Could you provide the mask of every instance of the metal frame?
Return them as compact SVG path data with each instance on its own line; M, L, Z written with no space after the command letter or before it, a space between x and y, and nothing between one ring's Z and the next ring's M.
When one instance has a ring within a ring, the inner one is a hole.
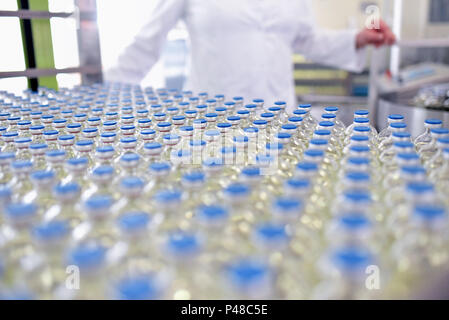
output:
M0 17L17 17L21 19L47 19L55 17L63 18L67 18L72 16L75 14L73 13L61 12L55 13L57 12L38 11L32 10L25 10L21 9L21 10L14 11L10 11L0 10Z
M45 76L50 76L62 73L73 73L92 74L96 74L101 71L101 67L95 66L82 66L84 67L79 67L56 69L58 68L52 69L44 69L30 68L26 70L22 71L14 71L0 72L0 78L26 77L31 78L35 78Z
M32 19L71 18L77 19L77 32L80 63L80 67L65 68L59 69L55 68L45 69L35 68L34 64L25 70L17 71L0 72L0 78L25 77L32 79L64 73L81 73L83 83L90 84L102 81L102 69L98 27L96 21L97 16L96 11L96 0L76 0L75 4L78 8L73 12L53 12L22 9L15 11L0 10L0 17L16 17L24 21L28 21Z
M396 35L398 35L398 40L391 50L390 61L390 69L394 78L399 74L400 59L400 52L402 48L449 48L449 38L420 39L416 40L401 40L401 27L403 4L403 0L396 0L392 3L393 19L393 28ZM379 103L379 95L383 93L379 85L380 77L380 64L382 59L382 55L385 54L384 49L373 49L371 60L370 70L369 89L368 108L370 111L370 116L373 124L378 127L377 118Z

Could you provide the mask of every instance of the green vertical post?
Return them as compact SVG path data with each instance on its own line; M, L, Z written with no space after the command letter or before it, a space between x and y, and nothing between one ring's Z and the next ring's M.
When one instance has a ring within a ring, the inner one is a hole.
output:
M31 22L33 44L35 59L35 68L50 69L55 68L52 38L51 32L50 21L49 19L32 19ZM20 9L26 9L40 11L49 11L48 0L29 0L25 1L17 0ZM56 76L43 76L38 79L39 86L43 86L57 90L58 88ZM26 8L22 5L26 2L28 2ZM28 59L26 51L25 53L27 59ZM23 24L21 24L21 25L23 29ZM27 62L27 68L28 66L28 60Z

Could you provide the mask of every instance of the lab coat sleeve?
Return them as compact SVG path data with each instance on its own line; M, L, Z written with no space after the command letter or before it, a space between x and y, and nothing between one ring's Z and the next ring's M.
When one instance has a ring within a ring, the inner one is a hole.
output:
M366 49L356 49L356 40L357 30L344 30L340 31L320 29L315 26L313 15L310 4L306 0L301 16L302 21L293 45L295 53L300 53L308 59L318 63L354 72L361 72L365 66L366 58Z
M124 82L132 84L139 84L159 58L166 39L167 34L183 16L185 11L185 0L159 0L154 10L151 14L150 20L146 23L135 37L132 43L121 53L115 66L105 72L105 77L107 81L111 81Z

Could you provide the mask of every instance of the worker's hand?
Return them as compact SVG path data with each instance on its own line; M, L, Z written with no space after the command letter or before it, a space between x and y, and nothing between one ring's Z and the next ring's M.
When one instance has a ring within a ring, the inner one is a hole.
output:
M363 48L368 45L373 45L378 48L384 45L392 45L397 41L395 36L387 24L381 19L379 23L379 28L370 29L366 28L358 33L356 37L356 48L359 49Z

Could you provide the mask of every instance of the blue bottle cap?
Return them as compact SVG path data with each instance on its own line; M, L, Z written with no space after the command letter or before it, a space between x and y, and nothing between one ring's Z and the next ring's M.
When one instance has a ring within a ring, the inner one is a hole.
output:
M46 131L45 131L42 133L46 136L50 136L57 135L60 133L56 130L48 130Z
M227 117L227 120L230 121L238 121L242 119L240 117L235 115L236 116L231 116Z
M270 223L265 223L256 227L255 233L258 239L264 241L262 242L275 243L286 242L289 238L284 225L280 224Z
M218 123L217 126L219 128L228 128L232 127L232 124L227 122L223 123Z
M284 130L296 130L297 128L297 126L293 124L285 124L280 127ZM290 136L291 138L291 135Z
M98 147L96 150L96 152L101 153L110 153L114 152L114 148L111 146L101 146L103 147Z
M324 139L311 139L310 142L310 144L320 146L327 145L328 143L328 141Z
M126 144L130 143L131 144L137 142L137 139L134 137L127 137L123 138L119 141L122 143Z
M393 145L398 148L405 149L407 148L412 149L414 148L414 144L412 142L406 141L401 141L399 142L394 142Z
M75 136L71 134L66 134L68 135L60 135L58 138L58 140L63 141L67 141L76 139L75 138Z
M339 218L339 222L345 229L352 230L357 230L370 226L371 224L369 220L365 215L356 213L352 213L350 214L346 214Z
M293 117L291 117L287 120L290 122L297 123L299 123L303 121L303 117L297 116Z
M111 168L113 167L106 165L102 165L104 166L100 166L94 169L92 172L93 175L96 176L112 175L114 172L114 168Z
M294 109L293 114L297 115L302 116L306 115L308 112L306 110L300 109L296 109L298 110L295 110Z
M156 134L156 131L152 129L147 129L143 130L139 133L142 135L152 135Z
M348 163L355 165L369 165L370 163L370 159L366 157L349 157L348 159Z
M307 179L290 179L286 181L286 184L290 187L294 188L295 189L301 189L310 187L310 181Z
M149 169L156 172L166 171L170 170L171 167L169 163L165 162L156 162L158 163L154 163L150 164Z
M68 123L67 128L72 129L76 129L81 127L81 124L77 123L70 123L72 124L69 124Z
M353 129L353 131L358 132L369 132L371 131L370 127L366 126L355 126Z
M32 233L35 238L42 241L54 241L62 238L68 235L70 229L67 221L61 220L54 220L47 222L43 223L37 226L32 229Z
M253 124L257 126L263 125L267 125L268 122L265 120L257 120L253 121Z
M262 113L260 116L260 117L265 118L273 118L274 116L274 114L270 112L265 112L267 113Z
M314 171L318 170L318 165L316 163L310 162L305 162L305 161L297 164L296 168L302 171Z
M193 124L205 124L208 122L203 118L199 118L201 119L195 119L193 122Z
M1 135L4 137L9 137L7 138L16 137L19 135L18 132L6 132Z
M144 146L144 148L149 150L160 149L162 148L162 145L161 144L157 142L152 142L154 143L146 143Z
M80 192L81 189L78 183L74 182L73 183L69 183L59 184L54 187L54 192L61 195L74 194Z
M346 178L353 181L360 182L366 182L370 180L370 175L366 173L362 172L355 171L351 171L347 173L346 174Z
M167 134L163 136L163 140L168 141L178 141L180 138L180 136L176 134Z
M220 136L220 132L217 130L207 130L204 134L207 136L211 137L215 137Z
M193 234L181 232L177 232L170 235L167 242L167 248L169 252L175 255L180 255L182 256L194 254L198 252L200 248L200 243L198 237Z
M345 199L351 201L351 202L362 203L366 203L371 201L371 195L367 192L359 190L353 190L349 191L346 191L344 194Z
M256 177L260 176L261 172L260 168L255 166L250 166L242 169L241 174L248 177Z
M259 131L259 129L254 127L247 127L249 128L245 128L244 131L246 133L258 133Z
M182 196L181 192L176 190L162 190L158 192L157 192L155 196L156 201L163 204L177 202L181 200L181 196Z
M324 156L324 152L323 150L315 149L309 149L304 152L304 155L309 157L316 158L322 157Z
M355 118L354 121L354 123L361 124L366 124L370 122L368 118Z
M411 152L407 153L398 153L396 156L401 159L408 161L414 160L418 160L420 159L419 155L415 152Z
M12 203L8 205L7 205L5 209L5 213L9 218L14 219L19 219L34 216L37 212L38 208L36 204L32 203Z
M449 133L449 129L443 128L434 128L436 129L431 129L431 133L437 134L440 135L448 135Z
M112 206L113 202L113 200L111 196L107 195L94 195L87 199L84 204L87 210L103 210L108 209Z
M404 123L400 122L398 123L391 123L390 126L392 128L399 129L403 129L407 128L407 125Z
M87 165L88 163L88 159L85 157L81 157L77 158L72 158L67 160L67 162L69 165L78 166Z
M324 113L323 115L322 113L322 118L325 119L335 119L336 117L336 115L334 114L328 113Z
M442 120L438 119L426 119L425 122L426 124L433 125L440 125L442 124Z
M161 122L156 125L161 128L166 128L171 126L171 123L169 122Z
M258 284L267 280L270 275L270 271L267 265L255 260L244 259L234 263L227 268L227 276L232 285L236 287L241 289L245 289L253 287L257 288Z
M434 187L433 184L425 182L409 182L406 187L408 191L410 191L416 194L417 193L421 193L432 192L434 191Z
M121 155L120 161L123 162L127 163L131 162L135 162L140 160L140 156L138 154L134 153L127 153L122 156Z
M274 102L274 105L279 106L280 106L284 107L286 104L286 102L282 101L278 101Z
M224 206L214 205L211 205L207 206L200 206L198 209L198 217L203 220L208 221L212 221L223 220L227 218L229 214L228 210L223 207Z
M135 177L124 177L120 182L120 186L126 189L139 189L143 188L145 184L143 180L141 178Z
M13 141L18 144L24 144L29 143L33 140L31 138L25 137L20 137L22 138L17 138Z
M277 138L280 139L289 139L291 138L291 134L286 132L281 132L277 133Z
M65 157L66 153L66 151L64 150L50 150L45 153L45 154L47 157L52 158Z
M75 145L80 146L91 146L93 145L93 141L91 140L81 140L75 143L77 144Z
M361 142L365 142L369 141L369 137L367 136L357 135L355 135L351 137L351 140L354 141Z
M124 125L119 128L122 130L135 130L135 126L133 125Z
M405 117L399 114L392 114L388 116L388 119L393 120L403 120L404 118Z
M31 179L33 180L40 181L52 179L54 178L55 174L53 171L49 170L39 170L41 171L36 171L31 174Z
M234 183L235 184L230 184L229 186L225 188L224 192L229 195L232 196L245 196L249 194L250 190L250 188L244 184Z
M362 145L355 145L350 147L350 151L357 152L357 153L368 152L370 151L370 148L368 146Z
M124 300L150 300L157 299L160 294L159 292L160 290L155 282L151 277L145 276L131 276L120 280L116 286L117 298Z
M100 245L87 245L83 244L73 249L70 253L68 260L69 264L78 266L81 269L89 269L97 267L102 265L106 257L106 248Z
M216 113L206 113L205 116L207 118L214 118L218 117L218 114Z
M361 248L353 247L345 247L347 248L342 248L335 251L332 255L332 262L337 265L337 267L345 271L354 271L361 270L365 271L366 266L371 265L373 259L370 253L366 250Z
M420 166L403 166L402 168L401 166L401 171L405 173L414 175L421 174L426 174L426 171L424 167Z
M429 204L427 205L417 205L414 209L414 214L419 217L426 220L430 220L444 216L445 212L445 210L443 206Z
M9 160L11 159L15 159L15 155L14 153L6 152L0 152L0 161Z
M360 116L367 116L369 115L369 111L367 110L356 110L354 113L355 115Z
M449 137L445 137L447 138L438 138L437 141L438 143L448 145L449 143Z
M193 171L188 173L187 173L182 176L182 179L187 182L195 183L204 182L205 180L205 175L203 172L199 171Z
M320 123L319 121L319 126L324 127L333 127L335 124L333 122L329 121L321 121Z
M117 222L121 230L127 232L133 232L145 230L149 224L150 220L150 215L145 212L127 212L119 216Z
M0 186L0 199L4 199L0 201L2 201L11 197L12 195L12 191L10 187L6 186Z
M301 201L297 199L284 197L280 197L282 198L277 198L274 202L274 207L281 212L290 212L294 211L299 213L300 209L301 209L302 205Z

